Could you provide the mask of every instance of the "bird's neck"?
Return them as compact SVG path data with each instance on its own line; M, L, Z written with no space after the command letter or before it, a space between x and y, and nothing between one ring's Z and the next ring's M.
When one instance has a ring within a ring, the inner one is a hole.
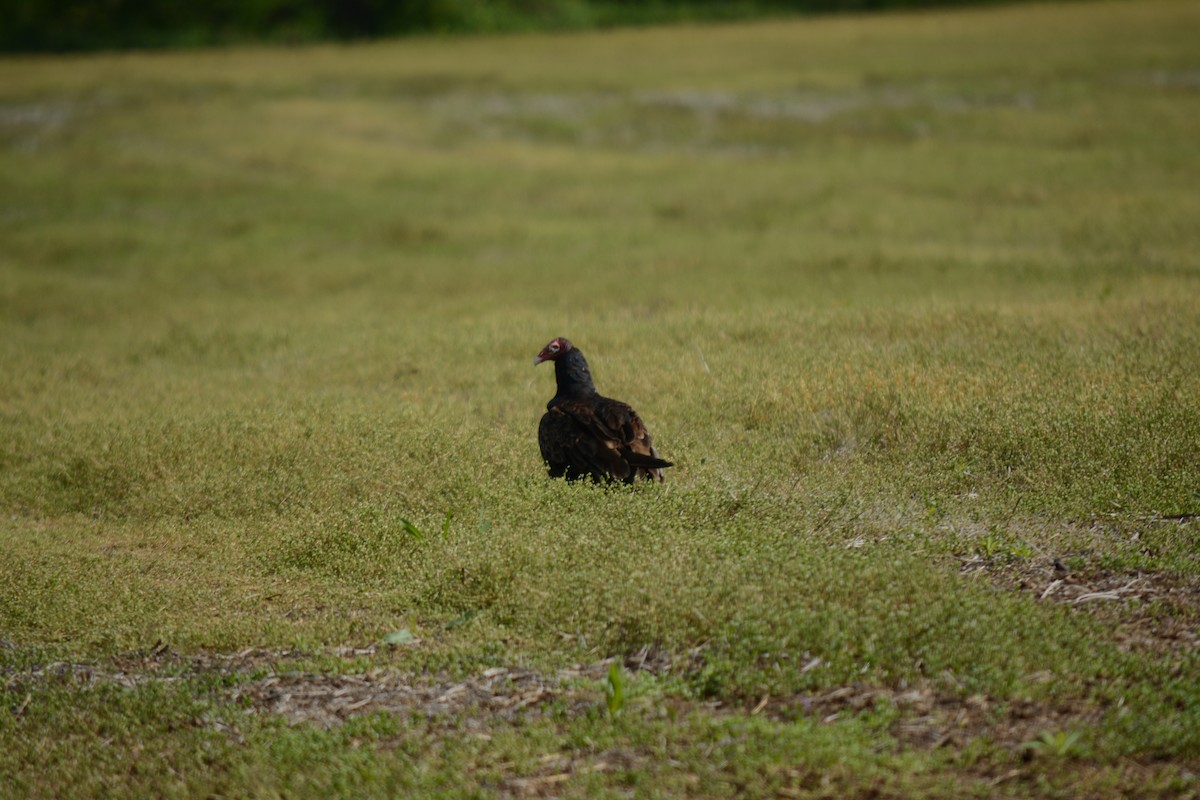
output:
M574 349L555 361L557 392L556 398L564 399L569 398L589 397L597 394L586 360L580 350Z

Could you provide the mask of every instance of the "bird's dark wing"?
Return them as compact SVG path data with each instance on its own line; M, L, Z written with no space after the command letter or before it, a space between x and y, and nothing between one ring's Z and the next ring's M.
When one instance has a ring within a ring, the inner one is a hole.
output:
M651 436L637 413L628 405L623 402L603 397L597 397L592 405L600 429L616 441L623 461L633 469L627 480L643 477L662 480L661 468L672 466L671 462L659 458L653 446Z
M629 468L621 462L615 450L605 444L580 423L576 415L568 412L559 402L542 417L539 429L539 443L542 455L552 477L565 477L570 480L586 477L599 481L613 477L623 480Z
M639 478L662 480L661 469L672 464L658 457L645 426L630 406L622 402L598 396L556 402L542 419L539 429L539 444L552 476L564 476L569 479L588 476L597 481L612 480L631 482Z

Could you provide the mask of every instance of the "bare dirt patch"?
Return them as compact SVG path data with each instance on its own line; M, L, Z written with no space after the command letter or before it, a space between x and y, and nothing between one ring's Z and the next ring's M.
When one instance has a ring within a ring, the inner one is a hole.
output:
M326 727L339 724L352 716L380 712L436 718L467 714L468 725L485 717L490 721L511 721L521 715L539 712L552 702L563 701L576 710L596 703L596 692L580 687L581 680L599 680L603 673L602 665L566 669L549 675L526 669L495 667L465 680L457 681L410 675L385 669L376 669L363 674L338 675L300 674L275 674L238 686L233 698L246 702L255 712L279 714L294 723L311 723Z
M603 706L603 682L615 658L547 672L518 667L494 667L460 680L443 675L413 674L382 665L360 673L332 674L289 669L289 662L312 659L313 654L286 650L249 649L233 654L203 653L182 657L162 644L150 650L128 655L107 665L55 662L5 676L8 687L44 680L69 681L84 685L110 683L132 688L147 682L174 682L205 675L262 675L230 686L230 699L243 705L249 714L277 714L293 724L312 724L329 729L354 717L380 712L424 719L428 725L448 720L482 732L490 725L545 714L551 707L571 717ZM1045 731L1081 729L1100 720L1102 708L1080 704L997 699L980 694L968 695L930 682L899 688L854 684L819 692L760 698L699 701L676 697L662 698L677 712L762 715L782 722L812 716L826 724L885 705L900 711L891 730L901 748L965 747L980 736L1013 751ZM673 661L668 654L646 650L621 661L627 675L662 675L696 668L697 653L687 653ZM332 649L328 654L346 658L375 655L377 647Z
M239 677L222 691L249 714L277 715L292 724L332 728L358 716L379 713L399 715L433 729L446 725L486 739L495 726L553 714L574 717L604 708L603 682L615 658L548 672L513 666L491 668L464 678L405 672L385 665L343 675L299 669L314 654L285 650L249 649L233 654L203 653L182 657L163 645L101 665L56 662L4 675L7 690L19 691L38 681L69 682L84 686L108 683L132 688L151 681L168 683L212 675ZM1081 731L1100 722L1107 709L1079 701L1049 702L963 694L949 684L931 680L900 688L855 684L812 693L703 701L667 695L655 700L677 714L758 715L786 723L806 716L827 724L884 707L897 711L889 730L899 750L948 748L960 751L980 739L1027 759L1031 755L1025 745L1047 732ZM637 753L552 762L502 788L516 795L539 795L577 772L619 769ZM668 653L645 651L621 661L628 677L685 672L696 667L698 653L683 653L673 660ZM327 655L351 658L375 655L377 647L331 649ZM238 730L212 722L236 737Z
M1119 645L1129 651L1161 654L1200 649L1200 582L1185 576L1167 573L1119 571L1090 567L1074 570L1069 567L1065 558L1056 558L1000 563L974 556L963 561L963 573L985 575L1001 588L1029 593L1039 601L1060 604L1110 622Z
M205 653L182 657L161 646L103 665L56 662L3 675L6 690L18 697L39 681L68 682L87 687L108 683L132 688L148 682L171 682L216 675L240 678L217 691L251 714L277 715L292 724L333 728L363 714L395 714L435 733L443 729L488 741L500 727L551 714L568 718L604 710L603 682L614 659L547 672L518 667L494 667L464 678L407 673L383 665L362 673L328 674L301 670L314 654L280 650L254 649L231 654ZM715 716L759 715L784 723L807 717L825 725L888 707L896 712L889 728L897 751L943 749L966 754L977 740L1008 751L1009 757L970 758L957 769L1004 795L1035 788L1046 768L1039 750L1025 746L1046 734L1079 732L1099 723L1108 709L1076 701L1052 702L967 695L932 680L901 688L853 684L815 693L704 701L670 695L653 698L653 703L679 717L695 714ZM640 747L618 747L599 751L575 750L546 753L537 763L496 777L489 785L503 795L518 797L558 796L567 782L589 774L633 772L657 768L654 754ZM673 665L669 654L644 652L622 661L630 679L694 669L697 653L679 655ZM814 788L825 787L826 775L808 768L787 766L780 795L809 796ZM1159 780L1173 768L1169 764L1125 761L1118 765L1121 787ZM1110 769L1089 759L1048 755L1055 768L1084 776ZM208 718L194 720L241 742L243 733L231 722ZM347 658L375 655L376 647L330 650ZM635 699L627 713L635 713L649 698ZM25 709L23 703L13 711L19 718Z
M547 674L528 669L495 667L461 681L409 675L382 668L362 674L336 675L277 673L237 686L233 697L248 704L255 713L279 714L292 722L335 726L356 715L380 712L422 717L428 722L452 718L480 731L493 723L544 714L552 704L569 717L603 705L601 684L613 659L577 666ZM786 722L806 715L826 724L888 704L900 712L891 730L901 748L962 748L981 737L1015 752L1045 731L1082 729L1099 721L1104 710L1091 705L998 699L979 694L967 696L929 684L901 689L864 685L843 686L821 693L762 698L750 706L741 701L694 701L676 697L663 698L679 713L702 712L716 715L751 714ZM624 667L631 672L659 673L670 668L666 665L627 659Z
M1079 703L1051 703L1028 700L1002 700L981 694L965 695L927 684L901 689L861 685L842 686L826 692L767 701L763 710L768 714L785 718L799 713L814 715L827 723L883 705L893 707L901 713L890 729L901 748L965 747L977 738L985 737L999 746L1016 751L1045 731L1079 729L1099 721L1104 709Z

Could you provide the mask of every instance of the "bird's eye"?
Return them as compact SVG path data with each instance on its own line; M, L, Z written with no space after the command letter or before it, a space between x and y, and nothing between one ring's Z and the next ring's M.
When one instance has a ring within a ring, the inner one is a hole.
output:
M550 344L548 349L552 352L557 352L560 348L559 344L556 342Z

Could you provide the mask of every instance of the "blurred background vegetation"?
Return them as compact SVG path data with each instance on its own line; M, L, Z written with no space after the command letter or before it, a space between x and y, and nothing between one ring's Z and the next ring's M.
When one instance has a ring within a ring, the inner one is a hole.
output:
M175 0L9 0L0 32L0 52L56 52L107 49L196 46L256 41L299 42L327 39L351 40L414 33L440 33L563 30L682 21L708 21L815 12L838 12L978 4L987 0L653 0L644 3L639 0L213 0L203 3L182 3Z

